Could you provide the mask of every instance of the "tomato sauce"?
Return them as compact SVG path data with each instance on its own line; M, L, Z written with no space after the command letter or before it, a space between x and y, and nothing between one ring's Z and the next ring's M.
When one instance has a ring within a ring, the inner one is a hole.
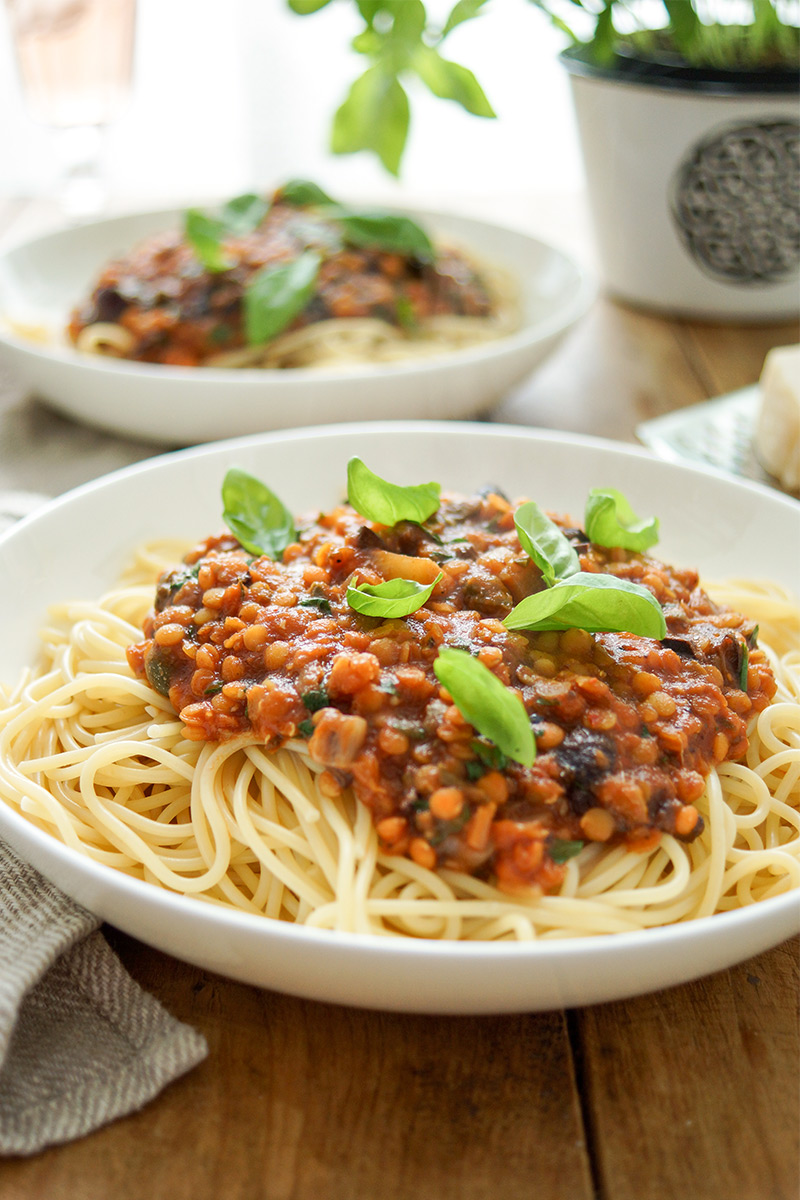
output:
M142 640L128 650L131 668L171 699L190 739L213 741L251 733L271 747L302 737L312 759L325 768L319 785L333 796L349 786L372 813L382 848L431 868L446 866L491 879L508 892L548 891L559 885L575 843L603 842L650 850L665 832L690 842L703 828L696 804L713 765L746 754L748 718L771 701L776 685L752 622L708 599L694 571L674 569L646 555L593 545L564 518L553 517L579 554L581 571L609 573L648 587L662 606L669 635L662 641L619 633L509 631L501 621L518 601L544 587L540 571L520 547L514 525L514 507L495 490L469 497L445 496L437 513L422 525L404 521L389 529L364 519L346 505L308 520L279 561L250 556L230 533L208 538L160 580ZM466 649L520 696L531 719L538 755L530 768L508 759L471 727L434 675L433 662L445 646ZM345 601L347 586L406 577L428 585L442 572L429 602L407 618L383 621L356 613Z
M472 266L455 250L440 250L432 264L411 256L343 245L332 222L321 215L276 200L257 229L245 235L226 238L224 246L235 266L220 272L206 271L180 230L146 238L128 254L105 266L89 299L72 313L67 335L75 343L83 329L98 323L118 324L131 335L134 344L124 357L145 362L191 366L201 365L218 354L242 348L247 345L243 316L243 296L250 279L265 266L277 266L295 260L309 246L320 253L322 262L314 294L302 312L288 325L287 332L332 318L376 318L398 328L412 331L419 322L436 315L488 317L494 308L489 293Z

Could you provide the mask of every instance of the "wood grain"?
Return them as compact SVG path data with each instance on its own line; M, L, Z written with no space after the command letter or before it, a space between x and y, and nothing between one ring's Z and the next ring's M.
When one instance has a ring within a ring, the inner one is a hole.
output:
M700 402L707 397L670 324L660 318L634 312L603 298L597 303L543 367L492 414L493 420L549 427L626 440L635 440L636 423L683 404Z
M169 959L120 934L112 933L111 942L136 980L159 997L172 1013L203 1031L210 1044L210 1059L142 1112L70 1146L49 1151L30 1161L0 1164L0 1194L6 1200L64 1195L74 1200L106 1200L118 1193L128 1200L167 1196L172 1200L354 1200L480 1200L497 1188L505 1200L529 1200L534 1178L537 1200L591 1200L592 1191L563 1013L451 1019L378 1013L306 1002L226 981Z
M772 347L796 343L800 337L800 326L796 321L768 325L746 326L684 323L676 324L676 334L688 359L710 395L728 392L758 381L766 355Z
M628 1001L585 1009L575 1016L576 1048L590 1141L603 1185L601 1196L622 1200L674 1200L677 1196L699 1200L796 1200L800 1186L800 1108L798 1086L798 996L800 940L794 940L732 969L685 986Z

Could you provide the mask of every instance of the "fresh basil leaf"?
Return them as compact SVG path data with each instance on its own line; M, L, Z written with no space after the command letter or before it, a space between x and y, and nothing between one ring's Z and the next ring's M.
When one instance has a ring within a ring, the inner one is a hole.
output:
M386 581L377 585L363 584L359 586L349 585L346 594L347 604L356 611L364 615L390 619L405 617L416 611L426 603L442 576L441 571L432 583L426 586L415 581L399 578Z
M534 630L542 631L581 628L591 632L618 631L656 639L666 637L666 625L662 609L648 588L608 574L580 572L557 582L554 586L525 598L508 614L503 623L509 629Z
M266 555L275 560L280 558L285 548L297 539L293 517L274 493L261 481L239 468L233 467L227 471L222 485L223 518L244 548L256 555Z
M299 179L289 181L281 186L278 193L280 200L290 205L299 207L312 206L327 206L336 203L317 184L311 181Z
M344 240L342 234L329 215L334 210L326 209L324 214L300 208L285 222L283 228L286 235L294 239L306 250L319 250L324 256L336 254L344 248Z
M587 500L585 514L585 530L592 543L608 547L619 547L632 551L643 552L659 541L659 521L655 518L638 519L625 495L611 487L591 489Z
M240 235L252 232L260 225L269 210L270 204L264 197L251 193L247 193L231 199L222 206L221 219L231 233Z
M417 49L413 57L413 67L419 77L432 93L439 98L453 100L471 114L482 117L495 118L496 114L472 71L462 65L445 59L432 47L421 44Z
M488 0L457 0L447 19L441 34L442 39L448 35L456 26L479 15L480 11Z
M316 608L322 613L327 615L331 615L332 611L330 603L327 598L320 596L310 596L298 601L298 605L303 607Z
M449 648L440 651L433 664L435 674L453 698L454 704L479 733L493 742L503 754L529 767L535 759L536 745L529 717L519 696L501 682L485 665L465 651Z
M236 260L226 253L223 243L228 238L251 232L259 226L269 209L269 204L263 197L249 193L232 199L224 204L217 214L196 208L188 209L184 219L184 233L203 265L211 272L225 271L236 265Z
M223 222L199 209L188 209L184 219L184 234L200 261L207 270L216 273L228 270L237 264L234 259L226 253L222 243L228 232Z
M328 706L330 702L328 694L325 688L319 688L303 693L300 697L301 701L308 711L313 713Z
M311 737L314 731L314 727L313 722L309 719L304 719L298 724L297 729L298 733L304 738L307 739Z
M558 839L553 838L548 847L550 856L555 863L562 864L580 853L584 846L584 842L579 840L574 841Z
M156 691L165 696L169 695L174 671L174 667L162 649L156 643L145 657L145 674L149 683Z
M520 544L541 571L547 585L552 586L557 580L580 572L580 563L576 551L563 533L545 514L534 501L528 501L520 506L513 515Z
M314 293L321 261L320 254L307 249L298 258L287 263L267 266L255 274L248 283L244 295L244 317L246 335L249 345L258 345L266 342L284 330L306 306Z
M391 526L402 520L407 520L421 524L439 509L441 486L435 482L418 485L404 486L392 484L371 471L359 457L353 457L348 462L347 475L348 500L352 507L363 516L382 525Z
M345 100L334 115L330 149L335 154L347 154L362 150L374 151L389 172L397 177L407 139L410 116L408 97L395 75L381 64L368 68L352 85Z
M470 744L477 757L483 765L484 769L489 768L500 771L505 770L508 763L507 756L494 744L474 739Z
M433 261L434 249L429 237L417 223L404 215L376 212L358 212L343 208L338 215L338 221L346 240L352 244L407 255L422 261Z
M289 9L299 15L306 15L314 13L327 6L332 0L288 0Z

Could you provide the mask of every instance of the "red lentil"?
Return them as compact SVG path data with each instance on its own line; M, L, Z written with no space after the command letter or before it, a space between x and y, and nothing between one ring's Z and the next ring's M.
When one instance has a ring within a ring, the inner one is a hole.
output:
M579 553L581 570L608 572L650 587L663 603L669 636L661 643L624 633L591 634L578 629L527 634L507 631L501 620L521 597L544 587L539 572L520 550L507 501L490 492L467 499L449 496L425 526L402 522L391 529L366 521L346 506L308 520L280 562L249 557L230 533L206 539L158 583L155 607L144 624L144 639L127 651L133 669L170 697L190 739L218 740L249 731L270 747L306 736L309 755L325 768L318 780L323 795L338 796L348 785L372 812L382 847L427 867L447 866L487 876L509 891L554 889L567 869L550 854L555 840L586 840L649 849L665 831L688 842L703 828L695 805L712 765L746 754L746 718L770 702L776 686L750 621L717 606L699 588L696 572L671 568L648 556L591 546L582 533L556 517ZM433 674L433 663L442 645L467 648L522 698L537 738L538 756L530 768L504 758L474 730ZM401 621L360 616L345 603L348 584L393 577L429 579L443 573L434 601ZM741 688L746 643L749 649L746 689ZM328 612L300 602L324 599Z

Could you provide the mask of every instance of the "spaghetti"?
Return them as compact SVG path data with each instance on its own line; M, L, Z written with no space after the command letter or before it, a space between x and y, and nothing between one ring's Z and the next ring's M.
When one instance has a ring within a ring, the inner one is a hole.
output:
M40 671L19 681L0 718L0 795L13 809L78 852L149 883L213 904L328 929L443 939L519 939L584 936L640 929L704 916L763 900L800 886L800 611L790 596L770 584L740 580L717 589L716 597L734 604L760 625L759 645L769 659L778 688L772 702L750 720L746 759L717 764L695 804L705 828L688 844L667 833L645 853L625 845L588 844L565 864L561 885L550 895L507 894L489 880L447 866L434 871L404 855L385 852L368 809L347 790L333 796L321 783L324 772L298 737L271 753L252 731L218 742L189 739L169 700L132 673L125 655L151 603L153 578L176 558L174 547L161 545L143 550L125 584L96 602L58 606L43 634L44 658Z

